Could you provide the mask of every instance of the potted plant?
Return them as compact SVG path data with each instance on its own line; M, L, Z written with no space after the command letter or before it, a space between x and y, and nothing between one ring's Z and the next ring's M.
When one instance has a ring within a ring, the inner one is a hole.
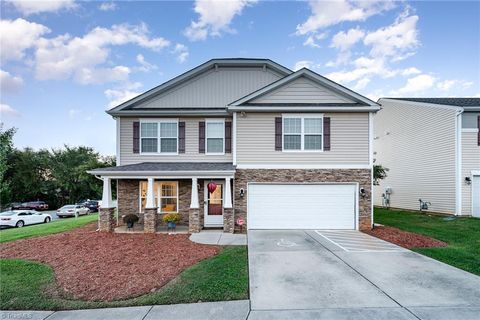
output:
M135 222L138 222L139 218L137 215L133 214L128 214L123 217L123 222L127 224L127 228L131 229L132 228L133 228Z
M171 229L173 230L176 228L176 224L181 221L181 217L179 214L173 213L169 213L171 214L165 214L162 218L163 222L167 224L167 229Z

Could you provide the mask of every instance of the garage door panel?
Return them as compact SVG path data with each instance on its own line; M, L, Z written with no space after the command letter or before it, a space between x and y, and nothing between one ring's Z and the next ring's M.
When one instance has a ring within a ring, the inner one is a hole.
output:
M355 229L355 185L346 185L307 184L303 185L281 184L250 184L248 190L248 223L249 229Z

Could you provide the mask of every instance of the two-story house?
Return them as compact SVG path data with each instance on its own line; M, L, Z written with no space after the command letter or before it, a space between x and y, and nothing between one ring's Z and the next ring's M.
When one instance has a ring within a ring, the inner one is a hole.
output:
M378 101L383 108L375 116L374 158L376 162L389 169L387 177L374 187L374 205L385 205L386 199L390 207L418 210L422 204L422 210L442 213L480 217L480 98L383 98Z
M192 233L205 228L216 227L228 232L249 229L367 229L372 227L372 114L379 110L378 104L306 68L294 72L268 59L213 59L108 111L117 122L117 166L89 171L103 179L104 185L99 227L102 231L112 231L126 213L138 214L146 232L157 230L161 215L172 212L180 214ZM114 216L111 198L111 182L114 178L117 182L118 217Z

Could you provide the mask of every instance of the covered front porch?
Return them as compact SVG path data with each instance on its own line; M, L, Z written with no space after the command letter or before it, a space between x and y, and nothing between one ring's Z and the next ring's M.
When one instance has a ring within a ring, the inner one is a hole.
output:
M199 232L203 229L219 229L233 234L234 228L234 212L232 200L233 179L235 170L231 163L141 163L137 164L97 169L88 172L103 180L102 202L99 217L99 231L116 232L143 232L147 233L170 232L163 220L164 216L173 214L179 219L175 232L185 232L194 233ZM127 229L123 220L124 216L133 214L138 216L139 220L132 229ZM112 181L117 181L117 208L112 204ZM212 189L208 190L209 183Z

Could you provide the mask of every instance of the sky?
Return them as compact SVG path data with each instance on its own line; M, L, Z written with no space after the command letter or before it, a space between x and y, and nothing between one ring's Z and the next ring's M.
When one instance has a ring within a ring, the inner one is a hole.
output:
M35 149L83 145L92 147L103 155L115 155L115 122L105 111L212 58L232 57L269 58L293 70L307 67L376 101L380 97L467 97L480 96L480 1L474 1L304 1L279 2L246 0L217 1L207 0L169 2L165 1L8 1L1 0L0 45L0 120L4 128L17 127L14 143L17 148L31 147Z

